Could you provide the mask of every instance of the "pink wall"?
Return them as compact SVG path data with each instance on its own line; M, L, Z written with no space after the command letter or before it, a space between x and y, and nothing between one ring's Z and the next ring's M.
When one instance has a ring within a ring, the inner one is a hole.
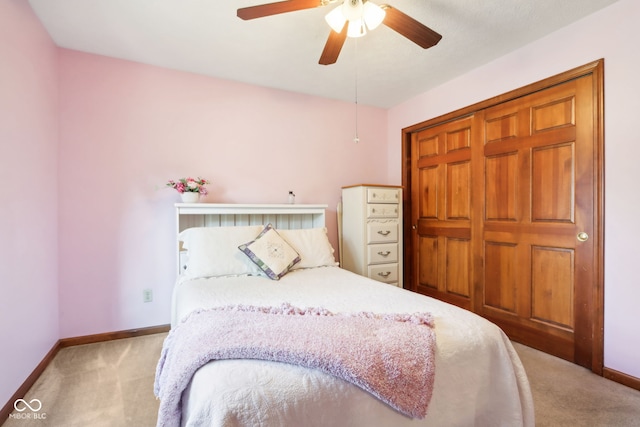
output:
M176 192L163 188L165 181L189 175L200 175L211 180L209 202L238 203L285 203L289 189L295 191L297 203L321 203L329 205L328 226L332 242L337 249L335 210L342 186L362 182L386 182L388 174L386 156L386 110L359 106L360 144L354 144L354 104L252 86L61 49L60 58L60 260L60 316L62 337L67 337L169 323L170 293L175 276L174 255L175 222L173 203L179 200ZM153 303L142 303L142 291L150 287L155 294Z
M0 284L2 295L0 303L0 407L5 404L59 338L58 320L57 215L57 101L57 50L26 2L22 0L5 0L0 3L0 143L2 150L0 157Z
M640 378L640 312L637 308L640 297L640 282L636 268L640 259L636 236L640 235L640 192L637 187L640 177L640 169L637 165L640 154L640 143L635 121L640 108L640 81L636 75L640 65L640 51L636 43L640 38L640 3L636 0L620 0L611 6L557 32L389 110L389 182L401 182L401 164L398 146L401 129L409 126L605 57L605 342L605 366Z

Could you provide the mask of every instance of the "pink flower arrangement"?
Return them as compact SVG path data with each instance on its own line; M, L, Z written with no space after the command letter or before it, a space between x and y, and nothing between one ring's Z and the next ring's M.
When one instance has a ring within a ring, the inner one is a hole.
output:
M207 195L207 191L204 185L211 183L207 180L199 177L196 179L189 177L187 178L182 178L176 181L170 179L165 186L171 187L181 194L187 192L198 193L202 195Z

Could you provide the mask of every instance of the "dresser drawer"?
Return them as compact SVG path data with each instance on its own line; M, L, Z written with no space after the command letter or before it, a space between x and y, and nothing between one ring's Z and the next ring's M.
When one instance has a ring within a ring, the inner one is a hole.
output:
M378 203L376 204L367 204L367 218L398 218L398 204L382 204Z
M383 243L398 242L398 222L387 222L377 223L367 223L367 243Z
M367 191L367 202L370 203L396 203L396 204L400 202L400 192L398 189L386 188L368 188Z
M368 269L368 276L372 279L383 282L387 283L398 282L398 263L395 264L388 264L369 266Z
M376 244L368 245L367 249L368 253L368 260L369 264L377 264L393 262L398 262L398 246L395 242L391 244Z

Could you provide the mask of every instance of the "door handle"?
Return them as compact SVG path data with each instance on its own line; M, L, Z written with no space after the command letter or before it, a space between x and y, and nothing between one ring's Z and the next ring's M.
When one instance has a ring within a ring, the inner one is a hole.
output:
M589 239L589 235L585 232L580 232L577 234L577 238L580 242L584 242L588 240Z

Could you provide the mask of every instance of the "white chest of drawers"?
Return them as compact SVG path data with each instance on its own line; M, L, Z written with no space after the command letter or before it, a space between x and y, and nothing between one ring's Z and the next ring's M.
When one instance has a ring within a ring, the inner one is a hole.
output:
M342 267L353 272L373 279L403 288L402 259L403 249L402 238L403 234L402 225L402 187L377 185L357 185L342 188L342 222L341 229Z

